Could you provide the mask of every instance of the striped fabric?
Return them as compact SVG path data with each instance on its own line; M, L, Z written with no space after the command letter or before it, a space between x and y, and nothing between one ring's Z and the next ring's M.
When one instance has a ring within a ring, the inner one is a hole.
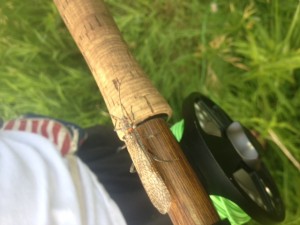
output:
M70 126L70 124L66 125L54 119L44 117L39 117L35 118L21 118L4 122L2 129L5 130L24 131L33 133L41 135L49 140L54 144L61 154L63 156L64 156L70 153L74 153L78 149L78 145L79 145L83 138L78 137L81 135L79 130L75 127Z

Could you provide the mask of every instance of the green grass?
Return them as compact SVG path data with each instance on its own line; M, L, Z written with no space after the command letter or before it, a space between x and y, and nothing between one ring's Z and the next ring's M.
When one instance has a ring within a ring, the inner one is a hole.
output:
M143 68L174 110L174 116L170 123L180 120L181 105L184 98L192 91L200 91L208 95L228 111L232 117L242 122L258 134L266 149L263 156L278 184L287 208L287 215L284 224L300 224L300 173L281 152L270 132L276 133L279 143L285 146L296 159L300 161L300 112L300 93L299 89L300 77L300 15L298 1L260 0L251 1L225 0L206 1L158 0L149 1L143 0L132 1L108 0L108 4L130 48ZM15 117L26 112L34 112L61 118L86 126L98 123L110 123L109 117L95 83L82 57L65 27L51 1L33 0L35 1L0 0L0 115L6 119Z

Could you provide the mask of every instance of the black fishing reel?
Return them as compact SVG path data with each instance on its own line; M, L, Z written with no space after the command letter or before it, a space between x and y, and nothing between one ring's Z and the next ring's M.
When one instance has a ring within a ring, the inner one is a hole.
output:
M241 124L232 120L221 108L208 98L198 93L194 93L185 99L183 106L184 132L180 144L187 158L208 192L208 194L221 196L234 202L255 220L263 224L281 222L285 216L285 209L277 187L266 167L260 158L260 154L262 147L253 135Z

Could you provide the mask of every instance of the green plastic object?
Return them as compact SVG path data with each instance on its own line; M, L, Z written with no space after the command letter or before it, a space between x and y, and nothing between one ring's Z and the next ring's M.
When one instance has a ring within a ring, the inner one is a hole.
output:
M223 219L227 218L231 224L232 225L240 225L246 223L251 220L251 217L247 214L236 204L230 200L220 196L210 195L210 199L211 199L221 219ZM182 120L174 124L171 128L171 130L178 142L181 140L184 130L184 120Z

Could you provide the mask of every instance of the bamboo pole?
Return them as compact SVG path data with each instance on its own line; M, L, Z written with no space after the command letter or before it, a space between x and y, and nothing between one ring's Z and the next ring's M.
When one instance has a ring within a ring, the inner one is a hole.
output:
M95 79L106 104L119 137L126 142L128 150L145 189L155 207L162 213L168 213L174 225L215 224L219 219L211 202L206 192L194 173L176 141L172 135L164 119L171 116L171 109L164 99L151 83L129 51L127 46L124 42L114 21L102 0L54 0L57 7L65 23L86 61Z

